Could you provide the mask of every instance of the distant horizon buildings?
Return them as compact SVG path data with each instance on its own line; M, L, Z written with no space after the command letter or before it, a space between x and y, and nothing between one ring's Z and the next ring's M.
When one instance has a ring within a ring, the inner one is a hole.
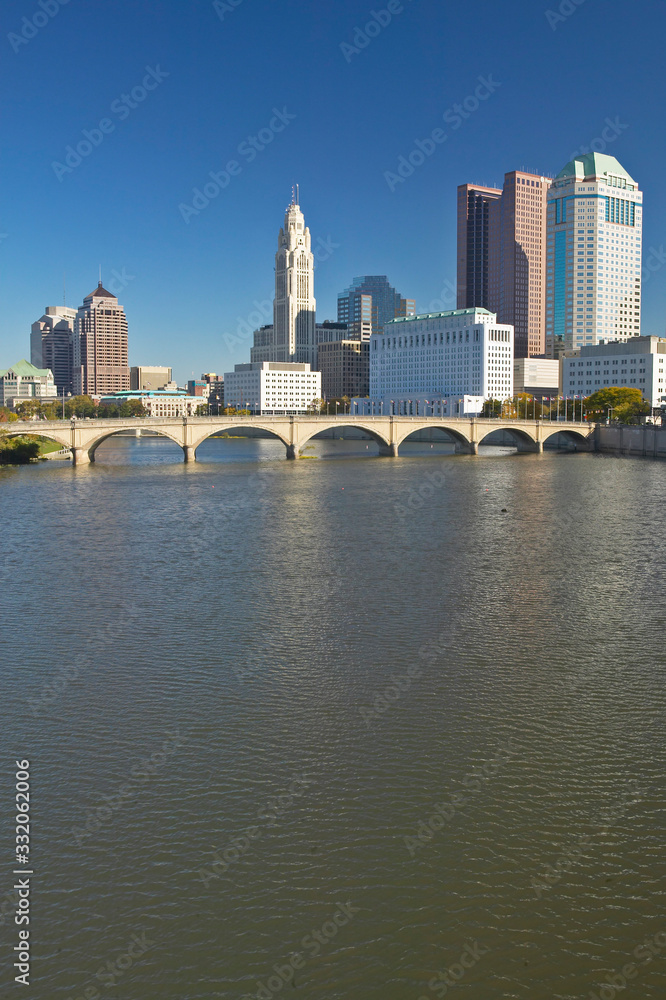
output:
M515 333L515 357L539 356L545 354L545 299L547 192L551 183L551 178L522 171L513 171L505 174L503 189L467 184L458 187L457 232L457 308L484 307L497 314L498 322L513 325Z
M548 352L552 357L560 357L564 351L640 336L641 309L642 237L642 194L637 183L613 156L590 152L572 159L556 177L548 194L546 333Z
M124 308L119 304L118 299L105 289L100 280L96 289L84 298L82 306L78 309L75 322L73 390L75 395L103 396L130 390L130 371L128 361L128 326Z

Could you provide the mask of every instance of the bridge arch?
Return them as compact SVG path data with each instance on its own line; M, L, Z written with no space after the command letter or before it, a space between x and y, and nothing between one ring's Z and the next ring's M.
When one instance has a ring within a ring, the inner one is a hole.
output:
M300 451L307 443L321 433L333 429L341 429L348 427L363 431L379 445L381 451L390 447L389 439L383 434L370 422L361 422L356 418L348 423L338 418L329 422L324 421L313 424L309 422L298 426L300 431L298 440L296 444L296 452Z
M8 425L6 430L2 428L4 437L21 437L32 436L46 439L58 444L62 447L71 450L71 441L68 434L59 434L52 430L34 430L23 427L19 430L14 430L10 429L12 425Z
M500 433L507 433L511 436L519 450L521 446L526 446L527 450L534 451L538 448L536 435L525 428L521 427L513 426L509 423L502 423L501 426L484 428L485 432L482 437L479 438L478 445L481 446L488 443L488 439L494 435ZM491 440L490 445L495 444Z
M544 432L543 441L544 447L554 437L561 435L567 441L575 445L577 450L580 444L583 450L588 450L592 436L591 429L585 434L581 431L573 428L563 427L554 427L550 432Z
M100 435L88 440L84 447L88 454L90 461L94 463L96 451L107 440L121 433L134 429L121 426L113 429L105 429ZM181 439L176 437L167 431L157 427L145 428L153 433L167 438L173 442L182 450L183 446ZM138 429L143 429L140 424ZM66 446L71 448L71 443Z
M416 422L412 425L405 427L400 426L397 442L398 447L407 440L413 434L426 429L435 429L443 431L449 435L455 444L460 445L468 452L471 448L471 443L469 437L460 429L451 425L445 421L437 422L433 422L432 418L424 423Z
M282 434L269 424L250 421L246 423L235 421L221 421L219 425L215 424L208 428L197 438L192 442L192 447L195 451L203 442L216 435L221 433L246 429L259 429L268 433L271 437L280 440L288 450L291 443ZM179 442L182 448L182 441Z

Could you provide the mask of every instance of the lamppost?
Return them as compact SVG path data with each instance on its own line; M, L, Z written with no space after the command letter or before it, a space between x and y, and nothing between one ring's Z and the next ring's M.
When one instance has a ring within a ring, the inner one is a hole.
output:
M63 387L62 398L62 418L64 421L65 417L65 391ZM69 391L67 394L67 398L71 397L71 393Z
M612 413L616 407L607 407L607 423L610 424L611 420L610 415L611 411Z

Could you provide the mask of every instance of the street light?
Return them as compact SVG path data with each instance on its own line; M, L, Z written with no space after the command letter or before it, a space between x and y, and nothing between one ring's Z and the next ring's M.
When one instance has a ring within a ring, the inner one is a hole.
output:
M610 414L610 413L614 411L616 407L607 407L607 422L609 425L611 421Z

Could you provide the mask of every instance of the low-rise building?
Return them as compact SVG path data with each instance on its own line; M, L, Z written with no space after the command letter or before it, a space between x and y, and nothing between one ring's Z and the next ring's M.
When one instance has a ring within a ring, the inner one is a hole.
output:
M326 399L358 396L367 396L369 392L369 345L367 341L345 339L320 343L318 347L318 365L321 376L322 397Z
M236 365L234 372L224 374L225 392L225 406L240 409L247 409L256 414L295 414L308 412L315 399L321 399L321 373L312 371L309 363L294 363L265 361Z
M172 380L172 368L159 366L136 366L130 368L130 389L135 391L138 390L148 390L152 391L165 388Z
M38 368L24 359L4 371L0 371L0 405L13 408L20 403L35 399L39 399L45 402L55 401L58 394L51 369Z
M640 389L644 398L654 406L659 406L666 401L666 339L653 336L630 337L627 341L591 345L566 351L562 359L562 394L566 396L588 396L605 387L627 387Z
M514 393L527 393L538 398L557 396L559 392L560 378L560 366L559 361L550 359L533 357L515 358L514 365Z
M206 401L200 397L191 396L181 390L148 390L124 391L105 396L100 399L100 405L111 404L119 405L134 400L140 400L149 417L169 417L192 416L197 415L197 408L206 405Z
M513 326L498 323L495 314L484 308L470 308L394 319L386 324L384 334L372 334L370 345L370 398L397 402L420 399L426 400L472 397L506 399L513 395Z
M212 408L211 412L219 412L224 406L224 377L215 373L202 373L202 379L208 384L208 405Z

